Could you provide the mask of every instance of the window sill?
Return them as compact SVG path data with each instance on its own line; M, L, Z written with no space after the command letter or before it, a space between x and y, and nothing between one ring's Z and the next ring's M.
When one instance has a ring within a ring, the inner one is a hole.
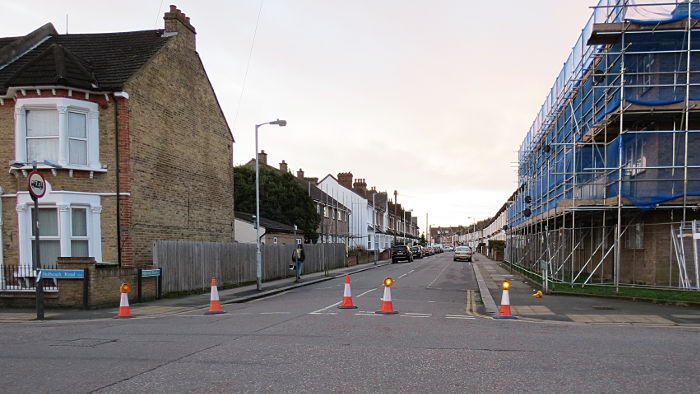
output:
M73 177L74 172L90 172L90 178L93 178L94 173L104 173L108 172L108 168L92 168L80 166L66 166L59 168L54 167L43 164L39 164L41 165L37 165L37 170L51 170L53 176L56 176L58 171L68 171L69 177ZM16 171L21 172L24 177L27 177L29 172L33 170L33 166L29 165L26 165L21 167L10 167L10 173Z

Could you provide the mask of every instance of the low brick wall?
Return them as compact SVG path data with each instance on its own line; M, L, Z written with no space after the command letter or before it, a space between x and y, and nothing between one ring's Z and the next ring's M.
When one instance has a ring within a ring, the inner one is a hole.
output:
M58 269L88 269L88 307L92 307L112 305L118 306L120 301L120 285L127 282L131 287L129 294L129 302L136 302L138 295L138 268L123 268L112 266L104 266L96 265L93 258L61 258L57 261ZM57 305L67 307L82 307L84 301L83 280L77 279L58 279L58 294ZM142 278L142 299L154 299L157 295L157 277Z
M135 268L121 268L114 266L97 265L94 258L86 257L77 258L61 257L57 259L57 269L74 270L87 270L87 308L106 306L119 306L120 298L120 285L127 282L131 287L129 294L130 303L138 301L138 276L139 270ZM46 308L58 307L81 308L85 307L85 279L57 279L58 291L45 292L44 303ZM34 307L36 303L34 291L0 292L0 307ZM158 283L158 277L147 277L142 279L142 300L153 299L157 297Z

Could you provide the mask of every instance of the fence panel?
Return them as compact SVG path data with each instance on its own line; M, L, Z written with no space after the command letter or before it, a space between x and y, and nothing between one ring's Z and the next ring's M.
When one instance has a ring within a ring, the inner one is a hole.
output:
M209 287L212 275L216 277L218 283L237 286L256 281L256 244L180 241L156 241L153 246L154 266L163 269L163 292L189 291ZM345 267L345 244L317 244L304 246L306 257L304 265L304 274ZM262 278L267 281L285 278L295 275L289 268L294 245L262 245L261 252Z

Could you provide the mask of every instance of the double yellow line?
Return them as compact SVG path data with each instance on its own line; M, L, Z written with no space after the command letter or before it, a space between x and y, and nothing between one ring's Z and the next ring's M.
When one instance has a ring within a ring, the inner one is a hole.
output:
M477 315L476 298L473 290L467 290L467 294L466 311L465 309L466 314L471 315Z

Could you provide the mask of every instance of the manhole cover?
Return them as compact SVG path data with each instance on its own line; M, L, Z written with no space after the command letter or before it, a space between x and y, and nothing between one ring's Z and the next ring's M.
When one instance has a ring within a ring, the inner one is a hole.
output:
M614 307L606 306L592 306L593 309L600 310L615 310L615 308Z

